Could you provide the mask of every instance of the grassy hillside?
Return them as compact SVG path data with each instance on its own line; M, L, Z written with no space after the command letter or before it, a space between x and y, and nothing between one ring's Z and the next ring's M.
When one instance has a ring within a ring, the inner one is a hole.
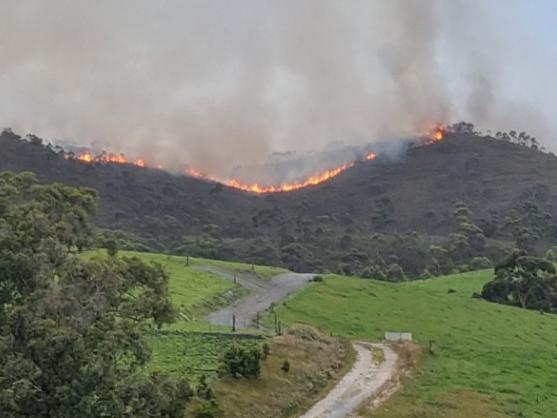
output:
M394 284L329 275L323 283L314 283L275 309L286 324L299 321L313 324L337 334L353 338L375 340L381 339L386 330L411 331L418 342L424 344L434 340L434 354L426 357L421 370L406 381L402 392L389 401L380 411L369 416L385 418L400 417L450 417L497 416L497 409L514 416L553 418L557 409L557 316L498 305L471 298L472 292L480 290L483 283L491 277L490 270L449 276L429 281ZM457 292L448 293L450 288Z
M222 329L209 324L205 319L206 314L247 294L247 290L216 274L201 269L209 267L225 274L250 274L265 280L286 270L273 267L252 265L197 258L190 258L151 253L120 251L119 256L131 257L136 256L148 263L153 262L160 263L169 276L169 285L172 299L178 311L178 317L175 323L164 327L159 331L153 331L149 336L152 353L151 369L186 375L194 378L205 373L211 374L216 371L221 353L233 343L245 343L262 337L255 335L227 334L228 329ZM85 257L104 256L104 249L85 253Z
M293 416L311 405L346 372L353 360L354 353L347 341L335 339L305 327L292 327L282 336L273 338L269 335L258 333L230 333L228 329L211 326L203 317L209 312L245 294L247 290L205 269L209 269L229 275L238 274L257 276L263 281L286 270L279 268L196 258L189 258L157 254L120 251L119 256L136 256L147 262L160 263L168 274L171 296L180 313L177 323L149 332L148 336L152 352L152 358L148 369L187 377L195 386L200 376L204 375L216 382L215 387L224 418L251 417L280 417ZM255 380L214 380L223 352L232 345L248 345L267 341L271 348L271 355L263 362L261 378ZM105 250L87 252L85 257L104 256ZM292 369L286 374L281 368L285 359L289 360ZM192 412L200 401L196 400L191 408Z

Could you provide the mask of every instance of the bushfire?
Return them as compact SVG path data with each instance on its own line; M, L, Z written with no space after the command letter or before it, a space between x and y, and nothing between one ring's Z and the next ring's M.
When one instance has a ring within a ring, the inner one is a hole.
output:
M446 130L444 126L439 124L431 131L430 130L429 139L431 140L426 143L429 144L442 141L444 139Z
M188 169L184 172L191 176L221 183L233 188L258 194L273 193L289 192L301 189L310 186L314 186L327 181L337 176L348 169L354 166L356 162L353 161L312 176L302 181L286 183L275 185L261 185L257 183L244 183L236 179L232 179L224 180L215 178L204 174L194 169ZM369 161L374 159L378 156L373 152L364 156L363 160Z
M220 179L204 173L193 168L187 168L184 172L186 175L218 183L223 184L229 187L257 194L276 193L290 192L323 183L337 176L355 165L357 161L352 161L339 166L314 175L306 179L295 182L289 182L281 184L271 185L264 185L257 183L244 183L237 179ZM142 159L130 160L122 154L107 153L103 153L96 155L89 151L80 154L66 153L64 158L78 160L84 163L125 164L133 165L139 167L151 167ZM445 137L446 130L444 126L439 124L421 139L422 143L428 145L442 141ZM371 152L361 158L362 161L370 161L377 158L377 153ZM152 166L161 169L161 165Z
M90 151L86 151L78 154L70 153L65 153L64 156L67 159L74 159L80 161L84 163L101 163L126 164L133 165L144 168L148 166L145 160L142 159L130 160L122 154L107 153L103 153L96 155ZM157 168L162 168L162 166L158 165Z

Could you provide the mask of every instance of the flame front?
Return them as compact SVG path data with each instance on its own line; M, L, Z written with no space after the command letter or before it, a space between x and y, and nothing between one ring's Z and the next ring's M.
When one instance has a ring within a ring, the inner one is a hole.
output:
M85 152L75 155L67 153L63 156L67 159L74 159L88 164L95 163L102 163L125 164L134 165L143 168L148 167L148 165L144 159L130 160L122 154L108 153L103 153L95 155L90 151L85 151ZM156 168L161 168L163 167L157 164Z
M231 179L224 182L228 186L242 190L260 194L265 193L288 192L304 188L310 186L314 186L327 181L355 165L354 161L310 177L305 180L298 182L286 183L278 185L260 185L256 183L250 184L243 183L236 179Z
M430 132L429 135L429 139L428 144L429 144L442 141L445 137L445 133L446 131L445 126L441 124L437 124Z
M195 169L191 168L186 169L185 173L191 176L220 183L233 188L257 194L274 193L289 192L312 186L318 185L327 181L337 176L348 169L354 166L357 162L353 161L312 176L304 180L297 182L292 182L275 185L261 185L257 183L244 183L236 179L221 180L205 174ZM363 160L368 161L374 160L378 155L372 152L364 156Z
M253 193L259 194L289 192L305 188L309 186L315 186L328 181L344 172L355 165L357 161L352 161L297 182L291 182L274 185L262 185L258 183L244 183L237 179L220 179L204 173L193 168L189 168L185 170L185 174L194 177L223 184L229 187ZM65 159L74 159L86 163L104 163L127 164L143 168L150 167L144 159L128 160L123 154L103 153L95 155L89 150L78 155L70 154L65 154ZM443 125L438 124L421 140L423 144L428 145L444 140L446 130ZM371 161L377 159L377 153L371 152L362 157L361 161ZM161 165L155 165L156 168L162 169Z

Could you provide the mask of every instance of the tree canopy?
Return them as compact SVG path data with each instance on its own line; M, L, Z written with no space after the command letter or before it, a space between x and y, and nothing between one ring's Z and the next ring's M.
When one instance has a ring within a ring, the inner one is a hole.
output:
M149 374L143 369L151 355L143 336L145 328L160 325L173 320L173 311L168 292L167 277L159 265L146 265L137 258L101 257L88 260L78 254L91 234L89 220L95 212L97 197L93 190L56 184L40 185L32 173L14 174L8 172L0 174L0 415L16 418L79 417L87 418L106 417L182 417L191 392L186 381L158 374Z
M518 306L527 309L537 309L549 312L557 312L557 281L556 270L552 262L542 258L526 255L525 250L516 250L506 260L495 267L495 278L490 282L486 283L482 291L482 296L486 299L494 302Z

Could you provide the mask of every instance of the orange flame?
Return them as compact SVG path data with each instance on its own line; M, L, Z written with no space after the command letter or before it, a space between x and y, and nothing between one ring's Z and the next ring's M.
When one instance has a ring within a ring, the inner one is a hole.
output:
M437 124L434 129L430 131L429 136L429 140L426 144L430 144L442 141L445 137L445 133L446 131L444 126L440 124Z
M308 178L300 182L286 183L278 185L267 185L267 186L256 184L246 184L232 178L224 183L228 186L242 190L260 194L264 193L287 192L301 189L309 186L313 186L327 181L343 172L354 165L354 162L351 162Z
M224 184L230 187L241 190L258 194L273 193L289 192L301 189L310 186L318 185L327 181L337 176L348 169L354 166L357 162L353 161L323 172L298 182L293 182L276 185L261 185L257 183L250 184L242 182L236 179L221 180L207 175L190 167L186 170L186 174L195 177ZM372 152L364 156L363 161L369 161L374 160L378 155Z
M116 164L126 164L133 165L144 168L149 166L144 159L138 159L134 161L129 160L122 154L107 153L103 153L95 155L90 151L86 151L82 153L77 155L75 155L66 153L64 156L65 159L74 159L88 164L95 163L103 163L107 164L111 163Z
M77 159L83 162L89 163L93 162L94 158L92 154L88 152L85 152L77 157Z
M339 175L355 165L357 161L352 161L337 167L312 176L304 180L274 185L265 185L244 183L237 179L220 179L206 174L193 168L189 168L185 170L185 174L193 177L223 184L229 187L258 194L289 192L301 189L310 186L318 185L327 181ZM67 159L75 159L85 163L104 163L127 164L133 165L144 168L149 166L144 159L128 160L123 154L103 153L99 155L94 155L90 150L76 156L69 154L63 155ZM438 124L427 135L423 141L424 144L429 145L443 140L446 132L444 125ZM362 158L362 161L371 161L377 158L376 152L370 152ZM156 168L162 169L162 165L155 165Z

